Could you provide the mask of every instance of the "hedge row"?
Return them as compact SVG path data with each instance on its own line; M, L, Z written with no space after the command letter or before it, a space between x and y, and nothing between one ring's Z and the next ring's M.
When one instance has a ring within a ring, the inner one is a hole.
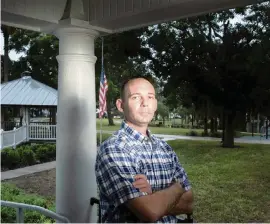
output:
M20 146L15 149L11 148L6 148L2 150L1 151L1 167L2 171L4 170L8 170L29 166L36 164L48 162L53 161L56 159L56 148L55 144L37 144L35 145L24 145Z
M15 169L33 165L52 161L56 160L56 144L50 144L46 143L48 144L31 144L33 145L27 144L16 147L16 149L10 148L6 148L2 150L1 151L1 171L3 171ZM104 141L109 137L112 135L110 134L103 134L102 137L102 141ZM97 134L97 144L99 145L100 141L99 140L99 134Z

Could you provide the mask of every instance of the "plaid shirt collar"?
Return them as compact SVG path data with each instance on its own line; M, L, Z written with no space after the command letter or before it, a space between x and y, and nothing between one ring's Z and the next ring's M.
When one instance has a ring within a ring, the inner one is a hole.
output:
M133 128L129 126L126 122L127 121L123 121L121 125L121 130L133 137L137 140L141 142L147 141L150 140L152 142L154 142L154 139L149 129L147 129L147 133L148 137L145 136Z

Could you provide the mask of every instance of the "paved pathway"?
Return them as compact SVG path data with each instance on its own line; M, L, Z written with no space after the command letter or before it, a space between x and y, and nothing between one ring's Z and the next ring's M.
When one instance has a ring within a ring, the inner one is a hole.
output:
M166 141L171 140L181 139L184 140L192 140L209 141L221 141L221 139L220 138L208 137L187 136L177 135L171 135L155 134L155 136L159 137ZM243 136L245 137L236 138L233 140L237 143L243 143L262 144L270 144L270 139L266 139L264 138L260 139L260 136L253 136L255 137L249 136ZM110 134L114 133L114 131L102 131L103 133Z
M19 169L2 172L1 173L1 180L5 180L14 178L34 173L48 170L52 169L56 167L56 162L54 161L52 162L51 162L35 165L22 168ZM171 140L181 139L186 140L191 140L210 141L219 141L220 143L221 139L220 138L204 137L185 136L173 135L169 135L155 134L156 136L161 138L166 141ZM242 143L263 144L270 144L270 139L265 139L265 138L260 140L260 136L253 136L255 137L249 136L245 136L240 138L235 138L235 142L238 143ZM114 132L110 131L103 131L103 133L107 133L110 134Z
M38 172L40 172L52 169L56 167L56 161L52 161L54 162L51 162L40 164L35 165L26 167L13 170L5 171L6 172L1 172L1 181L4 180L10 179L26 175Z

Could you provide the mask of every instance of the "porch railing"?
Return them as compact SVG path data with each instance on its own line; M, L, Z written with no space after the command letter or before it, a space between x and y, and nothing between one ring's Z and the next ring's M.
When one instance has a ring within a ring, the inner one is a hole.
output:
M56 213L42 207L34 205L32 205L21 203L6 201L1 200L1 206L4 206L14 208L17 210L16 217L16 223L24 223L24 210L33 210L39 212L47 217L49 217L62 223L70 223L69 219Z
M56 140L56 125L45 125L35 124L31 124L28 126L29 140Z
M15 128L11 131L5 131L1 130L1 142L0 144L2 150L2 148L11 147L16 148L17 145L23 142L27 141L27 126L23 126L19 128Z

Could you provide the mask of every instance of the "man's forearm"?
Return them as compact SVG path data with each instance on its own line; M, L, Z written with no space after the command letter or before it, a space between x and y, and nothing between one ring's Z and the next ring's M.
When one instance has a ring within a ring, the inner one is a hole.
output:
M141 221L154 222L166 215L175 207L184 192L184 190L179 183L176 183L164 190L158 191L150 195L145 196L138 198L130 200L127 204L128 207Z
M191 190L188 191L184 193L183 194L179 200L175 205L170 211L168 214L171 215L187 214L191 214L193 211L193 194Z

